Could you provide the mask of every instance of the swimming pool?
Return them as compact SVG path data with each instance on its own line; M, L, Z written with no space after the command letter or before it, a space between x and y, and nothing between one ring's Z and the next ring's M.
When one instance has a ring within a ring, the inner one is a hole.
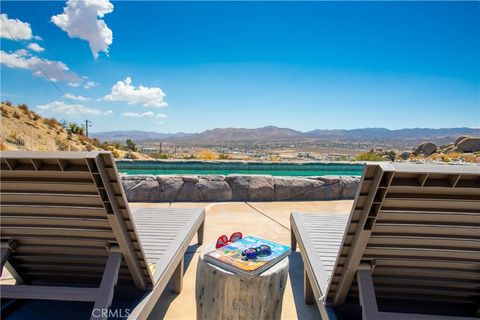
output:
M281 176L314 176L335 175L358 176L362 174L363 170L363 164L347 163L320 163L316 162L300 163L276 163L254 162L218 161L177 161L147 160L120 160L116 162L119 172L131 175L151 174L154 175L208 175L251 174Z

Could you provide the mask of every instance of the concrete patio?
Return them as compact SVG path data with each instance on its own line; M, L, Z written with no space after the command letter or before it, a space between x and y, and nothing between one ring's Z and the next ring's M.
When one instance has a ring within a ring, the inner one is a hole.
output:
M285 244L290 244L290 224L289 220L290 212L297 211L320 214L327 213L349 214L353 201L348 200L340 201L292 202L240 202L218 203L129 203L132 209L145 206L152 207L202 207L206 208L205 235L205 243L215 242L219 235L225 234L229 235L233 232L240 231L247 235L254 235ZM195 303L195 279L198 256L203 247L197 247L195 238L186 256L185 263L184 285L182 293L178 295L172 294L167 287L151 315L151 319L195 319L196 308ZM310 306L305 304L303 298L303 266L299 252L295 252L290 257L290 268L283 303L282 319L319 319L318 308L314 305Z
M349 214L353 201L349 200L334 201L282 202L244 202L208 203L129 203L132 210L142 207L154 207L189 208L200 207L206 209L205 232L205 244L215 242L219 235L225 234L229 235L236 231L240 231L245 235L253 235L288 245L290 244L290 212L295 211L316 214L328 213ZM196 318L195 281L197 263L202 246L198 247L195 236L185 258L185 269L183 291L178 295L171 293L169 285L162 295L152 313L150 319L180 319L184 320ZM303 264L299 251L290 254L289 276L287 283L282 306L282 319L318 319L320 315L316 305L305 305L303 295ZM4 272L0 283L13 285L14 281L8 272Z

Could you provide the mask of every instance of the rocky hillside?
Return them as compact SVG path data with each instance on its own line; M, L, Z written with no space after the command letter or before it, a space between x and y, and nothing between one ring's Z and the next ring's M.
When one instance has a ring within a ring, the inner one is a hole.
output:
M9 103L1 103L1 125L0 136L1 150L22 150L45 151L82 151L105 150L111 151L116 158L126 158L149 159L149 157L137 152L122 150L115 145L103 143L96 139L90 139L83 134L83 129L73 124L68 125L62 124L57 120L53 118L45 118L31 110L25 105L14 106Z
M452 163L460 163L465 162L480 163L480 137L464 136L459 136L454 142L444 145L438 146L433 142L423 142L416 147L409 151L405 151L374 149L370 152L372 155L384 160L399 161L438 161Z

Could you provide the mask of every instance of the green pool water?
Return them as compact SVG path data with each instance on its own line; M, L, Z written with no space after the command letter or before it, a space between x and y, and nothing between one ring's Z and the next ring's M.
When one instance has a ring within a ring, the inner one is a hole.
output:
M250 174L280 176L313 176L336 175L343 175L352 176L361 175L363 171L363 164L334 163L292 163L288 164L266 163L250 163L234 162L230 163L222 162L203 162L197 161L191 162L187 161L183 162L161 161L119 161L116 163L119 171L129 175L143 175L147 174L156 175L218 175L241 174Z

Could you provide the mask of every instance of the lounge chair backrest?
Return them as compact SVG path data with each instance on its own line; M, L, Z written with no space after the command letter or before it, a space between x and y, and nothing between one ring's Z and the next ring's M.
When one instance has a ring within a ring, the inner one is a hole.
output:
M8 260L20 277L28 284L51 285L87 285L98 286L102 277L110 248L119 249L123 257L119 275L119 283L133 282L139 288L144 289L153 283L150 274L121 183L112 155L107 152L25 152L7 151L1 153L1 180L0 193L1 217L0 222L2 245L10 245L13 250Z
M437 308L453 305L461 305L469 309L478 308L478 301L480 286L480 166L457 165L378 164L367 164L357 193L344 237L328 289L326 301L336 306L342 305L346 300L357 302L359 289L356 276L361 264L373 267L373 281L376 297L379 304L400 301L425 301L437 303Z

